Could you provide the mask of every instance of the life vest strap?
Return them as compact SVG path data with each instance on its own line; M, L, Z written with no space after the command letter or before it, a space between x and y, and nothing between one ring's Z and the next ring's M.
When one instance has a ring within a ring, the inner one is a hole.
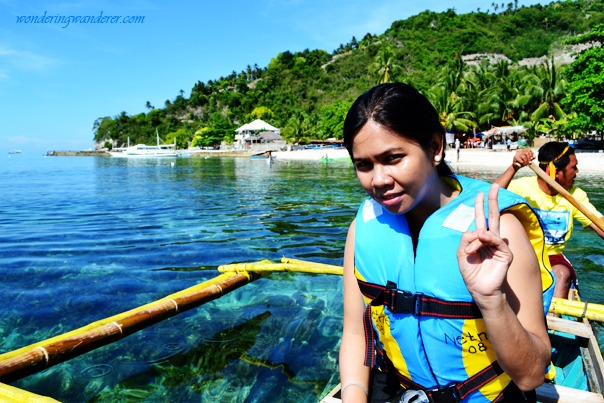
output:
M394 365L386 355L382 355L382 359L385 366L384 370L388 372L392 371L398 376L399 382L405 389L418 390L423 390L429 398L430 402L437 403L450 403L461 402L473 392L479 389L501 375L504 371L496 361L471 377L462 382L450 384L442 387L434 388L424 388L403 375L395 369Z
M365 336L365 352L364 365L372 369L375 367L375 357L376 359L375 350L376 352L374 330L371 324L371 309L369 305L365 309L363 316L363 325Z
M462 401L471 393L493 380L504 372L496 361L463 382L451 384L443 387L428 389L422 387L397 371L394 365L383 351L375 345L375 331L371 323L371 306L384 305L393 313L407 313L416 316L426 316L457 319L477 319L483 317L475 302L463 302L449 301L427 296L421 293L412 293L397 289L395 283L389 281L386 287L358 280L359 287L363 295L371 299L363 315L366 342L365 365L371 368L375 368L376 356L376 348L378 349L380 361L387 371L392 371L398 375L399 383L408 389L417 390L423 390L432 402L441 402L445 403Z
M375 368L375 337L374 330L371 324L371 306L384 305L393 313L407 313L416 316L426 316L453 319L475 319L482 318L481 312L474 302L449 301L427 296L421 293L413 293L397 289L395 283L389 281L386 286L379 285L358 280L359 287L363 295L371 299L370 303L366 308L363 316L363 320L366 344L364 364L370 368Z
M386 287L358 280L359 287L363 295L371 299L370 306L384 305L393 313L402 313L411 314L415 316L427 316L454 319L477 319L482 318L482 313L478 307L474 302L454 301L448 301L433 297L427 296L422 293L412 293L402 290L397 289L395 283L389 282Z

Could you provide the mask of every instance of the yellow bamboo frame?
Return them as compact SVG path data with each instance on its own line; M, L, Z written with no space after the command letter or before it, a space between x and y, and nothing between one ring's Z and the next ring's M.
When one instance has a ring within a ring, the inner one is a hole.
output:
M258 273L234 273L222 274L212 279L138 308L95 322L83 327L55 337L0 355L0 381L9 383L80 355L102 346L112 343L151 325L220 297L225 294L261 277Z

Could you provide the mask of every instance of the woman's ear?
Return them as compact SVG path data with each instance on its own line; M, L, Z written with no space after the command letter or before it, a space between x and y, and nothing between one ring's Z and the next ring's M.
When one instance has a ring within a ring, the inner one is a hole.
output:
M441 134L435 134L434 136L433 134L432 145L432 156L434 163L434 165L438 165L442 159L443 158L444 146L444 136Z

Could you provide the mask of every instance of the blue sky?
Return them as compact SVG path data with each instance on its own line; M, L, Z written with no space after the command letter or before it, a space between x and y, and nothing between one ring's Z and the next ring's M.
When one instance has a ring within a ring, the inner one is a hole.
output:
M424 10L441 12L453 7L459 14L486 8L492 3L478 0L375 0L226 0L178 0L169 2L158 0L108 1L0 0L0 154L16 149L29 153L43 153L48 150L84 150L93 147L93 123L99 117L117 115L124 110L130 115L147 111L146 102L161 108L167 99L173 100L182 88L188 98L192 86L198 81L204 82L244 70L248 64L264 67L280 52L322 49L331 52L354 37L361 39L366 33L381 34L395 21L405 19ZM17 22L20 17L53 17L109 17L144 16L143 23L57 23ZM546 4L550 1L520 0L518 5Z

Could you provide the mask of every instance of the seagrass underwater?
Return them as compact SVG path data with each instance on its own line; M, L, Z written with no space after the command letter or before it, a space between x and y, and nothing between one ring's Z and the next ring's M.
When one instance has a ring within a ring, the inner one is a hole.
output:
M137 160L96 157L45 157L23 154L0 161L0 184L4 192L0 202L0 272L5 302L0 309L0 354L142 305L214 277L218 265L267 259L277 262L284 256L341 266L346 230L364 196L348 161L317 161L276 159L274 165L247 158L179 158L172 160ZM338 382L337 354L342 324L342 283L337 275L270 274L206 305L179 315L116 342L16 382L14 386L65 402L130 400L219 401L267 400L315 402ZM577 268L582 293L587 301L603 303L604 246L595 234L576 228L566 252ZM600 171L588 169L592 156L578 154L580 172L577 181L597 208L604 211L604 181ZM460 165L451 164L459 173L491 181L503 171L495 162L504 153L510 165L513 152L495 152L478 167L461 165L472 150L461 150Z

